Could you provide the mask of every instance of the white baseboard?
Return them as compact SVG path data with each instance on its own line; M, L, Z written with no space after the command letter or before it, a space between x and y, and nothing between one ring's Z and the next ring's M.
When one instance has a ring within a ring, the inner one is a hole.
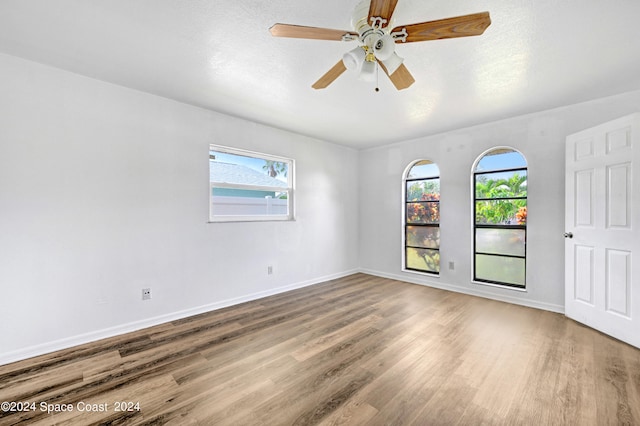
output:
M509 303L564 314L564 305L558 305L527 299L522 297L507 295L499 295L491 292L483 291L480 285L473 288L456 285L428 279L420 279L414 276L407 275L393 274L367 269L360 268L360 272L367 274L395 280L407 282L413 284L421 285L480 297Z
M159 316L116 326L41 344L6 353L0 354L0 366L57 351L107 338L116 336L169 322L212 311L266 297L348 276L359 272L359 270L351 270L339 273L321 277L239 297L196 307Z

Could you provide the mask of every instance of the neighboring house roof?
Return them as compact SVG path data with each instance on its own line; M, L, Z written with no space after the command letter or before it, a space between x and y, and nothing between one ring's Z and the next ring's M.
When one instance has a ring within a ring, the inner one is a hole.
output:
M219 182L252 185L279 187L287 188L287 184L280 180L271 177L266 172L262 173L258 171L242 165L233 164L210 160L210 182Z

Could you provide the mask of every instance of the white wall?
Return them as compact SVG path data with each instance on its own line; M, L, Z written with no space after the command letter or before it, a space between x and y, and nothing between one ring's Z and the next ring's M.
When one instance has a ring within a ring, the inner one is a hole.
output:
M640 90L618 96L492 123L361 152L360 157L360 266L366 272L426 285L499 299L560 312L564 310L564 174L565 140L567 135L640 110ZM511 146L521 151L529 162L528 196L527 293L471 283L472 238L471 171L474 162L484 151L499 145ZM402 235L402 172L415 159L431 159L439 164L441 176L441 274L438 279L401 271ZM455 269L450 271L447 264L454 261Z
M10 361L210 309L351 273L357 269L357 205L358 153L353 150L171 101L0 54L0 355L0 364ZM209 143L232 146L296 159L296 222L208 224ZM141 288L152 287L153 300L142 302ZM273 265L273 275L267 275L267 265Z
M348 274L358 269L375 274L558 311L563 309L564 140L567 134L640 110L640 91L361 152L219 114L0 54L0 364L83 342ZM508 145L520 150L529 162L528 292L524 293L471 283L471 214L470 170L477 156L495 145ZM208 146L212 143L296 158L296 222L208 224ZM401 182L403 169L411 162L422 157L438 162L441 172L442 202L442 273L439 279L401 272ZM142 302L140 292L143 287L152 287L153 300ZM268 264L274 267L274 275L266 275ZM455 270L447 270L448 261L455 261Z

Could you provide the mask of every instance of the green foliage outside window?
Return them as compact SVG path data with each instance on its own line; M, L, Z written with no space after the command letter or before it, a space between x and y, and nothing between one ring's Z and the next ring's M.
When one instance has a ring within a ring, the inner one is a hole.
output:
M474 251L474 280L521 288L526 287L526 252L527 196L528 189L526 160L521 154L508 148L496 148L480 158L475 168L474 179L475 210Z
M440 241L440 230L438 225L440 221L440 182L438 178L428 178L419 180L408 181L406 188L406 232L405 239L407 247L406 254L406 267L410 269L434 273L440 273L440 255L439 251Z
M526 224L527 210L527 199L519 199L516 197L527 197L527 180L526 171L511 173L511 176L504 176L504 173L498 173L477 175L475 188L476 194L476 224L522 225Z

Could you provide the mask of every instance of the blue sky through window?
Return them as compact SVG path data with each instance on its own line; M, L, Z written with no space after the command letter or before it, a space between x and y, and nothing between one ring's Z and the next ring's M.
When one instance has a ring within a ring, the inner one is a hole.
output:
M501 153L485 155L479 162L475 170L481 172L483 171L500 170L518 168L523 168L527 167L526 161L520 153L515 151L509 151Z
M439 177L439 169L437 165L429 160L422 160L415 164L410 170L408 177L409 179L426 178L432 178Z
M216 156L213 161L242 165L267 175L267 171L262 167L267 163L264 159L227 153L213 150L210 150L210 155ZM281 181L287 182L287 177L280 174L275 178ZM286 163L284 167L288 167Z

